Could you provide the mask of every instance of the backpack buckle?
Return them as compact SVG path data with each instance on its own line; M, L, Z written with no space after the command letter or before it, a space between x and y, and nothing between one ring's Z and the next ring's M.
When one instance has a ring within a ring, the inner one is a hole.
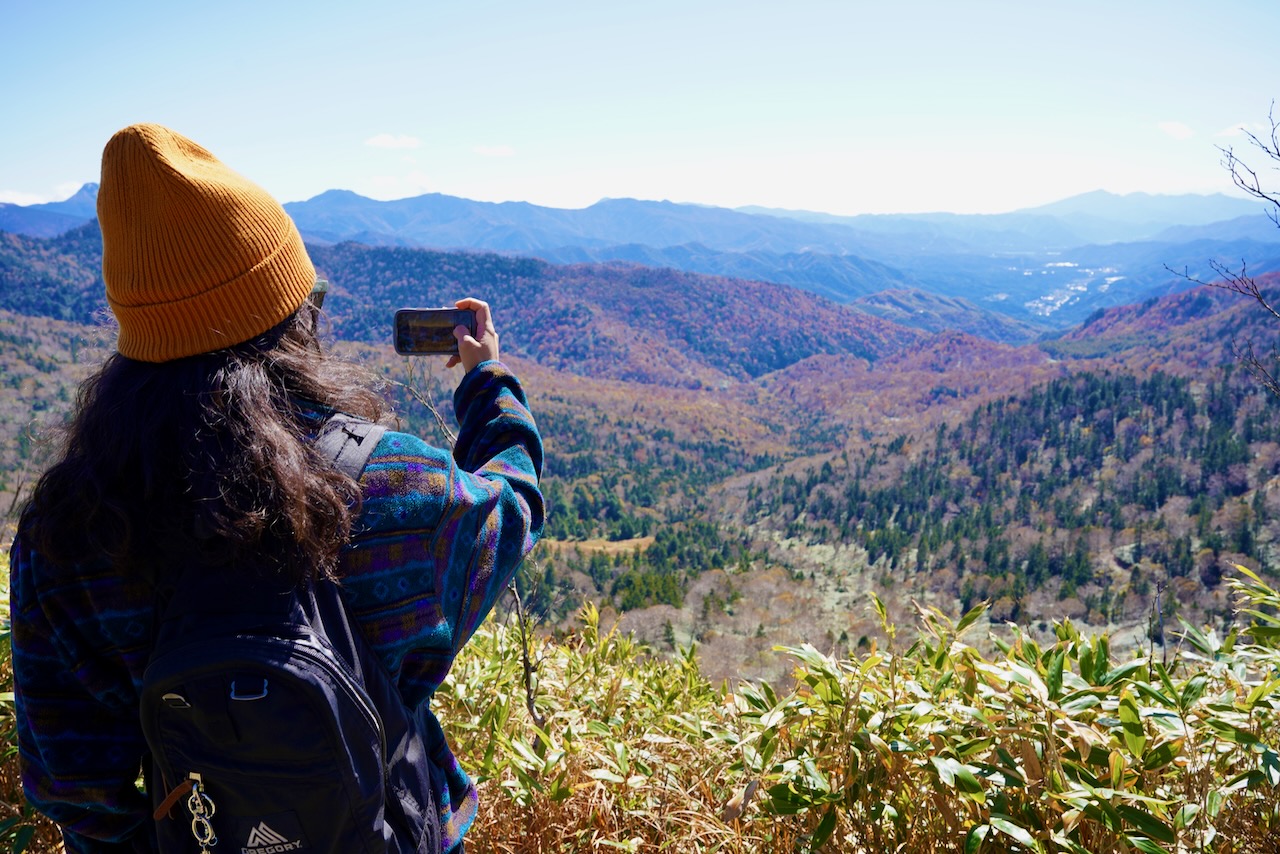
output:
M165 703L168 707L178 709L191 707L184 697L177 693L171 692L165 694L161 697L161 701Z
M255 693L242 693L238 690L236 681L232 680L230 691L230 699L236 701L251 701L263 699L268 696L268 681L264 676L261 680L260 685Z

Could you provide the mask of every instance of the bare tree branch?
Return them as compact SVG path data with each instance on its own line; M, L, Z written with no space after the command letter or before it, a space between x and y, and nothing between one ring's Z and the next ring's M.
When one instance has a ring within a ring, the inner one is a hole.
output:
M393 384L405 390L410 397L425 408L434 418L438 427L445 437L450 449L456 446L456 435L450 428L448 424L435 405L423 390L428 384L432 374L423 370L421 366L421 360L409 358L405 382L394 381Z
M1252 342L1245 342L1244 346L1233 340L1232 345L1232 351L1235 356L1265 389L1276 397L1280 398L1280 382L1255 353ZM1272 363L1280 362L1280 352L1273 348L1271 354Z
M1219 261L1209 260L1208 265L1221 278L1213 281L1205 281L1190 274L1187 268L1180 272L1166 265L1165 269L1193 284L1212 287L1230 291L1252 298L1274 317L1280 320L1280 314L1269 302L1257 281L1247 273L1247 262L1242 259L1239 273Z
M1273 306L1257 280L1249 274L1247 262L1242 259L1238 271L1221 262L1210 260L1207 264L1219 278L1213 281L1205 281L1191 275L1187 267L1180 273L1165 265L1166 270L1194 284L1224 289L1251 298L1274 318L1280 321L1280 312ZM1257 171L1239 157L1231 147L1218 147L1223 155L1222 165L1228 170L1235 186L1251 197L1268 205L1267 215L1274 225L1280 228L1280 195L1266 188ZM1251 341L1232 341L1231 348L1233 354L1270 394L1280 397L1280 383L1274 370L1258 356ZM1271 169L1280 169L1280 125L1277 121L1274 100L1268 113L1269 133L1262 137L1245 128L1241 128L1251 146L1263 154L1273 164ZM1270 365L1280 364L1280 349L1272 347Z
M1223 155L1223 165L1229 172L1235 185L1250 196L1271 206L1266 215L1280 228L1280 197L1265 188L1256 171L1238 157L1231 147L1218 147ZM1280 126L1275 117L1275 104L1273 100L1268 116L1270 131L1266 139L1245 128L1241 129L1253 147L1257 149L1274 163L1280 164Z
M536 727L540 730L544 730L546 726L546 718L536 708L536 690L534 686L534 675L537 665L533 662L530 647L530 634L532 619L525 610L514 578L507 587L515 603L515 610L521 641L521 650L526 707ZM541 741L543 736L539 733L536 738Z

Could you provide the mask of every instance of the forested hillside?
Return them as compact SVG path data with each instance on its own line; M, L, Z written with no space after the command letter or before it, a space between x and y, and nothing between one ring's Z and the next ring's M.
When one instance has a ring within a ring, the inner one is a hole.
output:
M1127 374L1081 372L975 408L968 419L924 435L903 435L840 455L805 473L779 475L749 486L747 520L782 526L786 536L816 543L857 544L882 571L886 587L926 574L931 592L959 599L963 611L985 598L994 601L992 618L1019 622L1057 612L1100 626L1143 619L1156 587L1171 586L1160 606L1169 617L1180 605L1226 619L1231 607L1217 592L1225 567L1242 559L1264 564L1270 556L1280 502L1266 487L1280 469L1280 405L1251 378L1227 370L1220 381L1203 384L1157 371L1143 380Z
M462 293L489 294L517 353L567 372L644 383L697 386L756 377L819 353L846 353L872 360L921 339L920 334L795 289L758 282L695 275L672 270L616 265L580 265L559 267L536 261L488 254L440 253L421 250L372 248L351 243L310 249L318 268L336 283L335 330L340 337L373 342L389 339L389 310L399 305L443 305Z
M784 286L617 265L559 266L501 255L343 245L311 248L318 269L334 283L326 307L339 345L384 376L406 427L443 438L425 401L448 417L453 376L433 361L395 358L387 343L395 306L441 304L471 292L494 303L506 353L526 383L547 439L548 541L520 581L528 603L551 624L568 619L583 601L594 601L661 648L698 640L710 675L779 674L767 648L779 642L855 647L878 632L862 605L864 591L876 588L899 617L917 597L954 611L990 599L992 618L1040 626L1065 613L1090 626L1119 628L1119 642L1144 643L1178 615L1220 619L1230 610L1220 590L1221 570L1235 560L1269 572L1280 518L1270 487L1280 468L1280 411L1249 375L1233 368L1232 341L1265 341L1272 332L1264 315L1232 295L1208 288L1102 312L1060 338L1019 348L948 331L927 335ZM69 406L73 384L102 352L85 350L99 333L50 318L89 322L101 314L100 244L93 224L51 240L0 235L0 342L8 388L0 424L0 503L14 508L48 452L39 439Z

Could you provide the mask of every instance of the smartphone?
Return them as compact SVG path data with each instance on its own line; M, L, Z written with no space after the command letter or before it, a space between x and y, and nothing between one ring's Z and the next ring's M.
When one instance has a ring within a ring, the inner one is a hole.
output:
M449 355L458 353L457 341L453 334L454 327L461 325L467 327L469 335L476 336L476 316L474 310L451 308L404 308L396 311L394 319L394 342L396 353L404 355L427 355L436 354Z

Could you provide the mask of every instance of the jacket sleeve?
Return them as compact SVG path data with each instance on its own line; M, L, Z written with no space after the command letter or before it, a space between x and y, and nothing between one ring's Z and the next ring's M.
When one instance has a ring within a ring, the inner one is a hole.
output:
M467 564L466 588L455 620L454 651L462 647L492 608L543 531L544 506L539 484L543 463L543 445L519 381L501 362L484 362L468 373L455 391L454 404L460 428L453 455L460 470L458 493L467 493L468 521L455 531L451 564Z
M11 621L17 733L23 788L30 804L62 826L67 852L134 852L134 838L149 817L148 801L136 785L145 748L137 718L136 693L128 665L137 645L125 637L99 646L81 639L76 627L92 621L93 613L80 613L80 606L89 603L95 575L87 570L36 591L32 563L40 560L15 541L11 554Z

